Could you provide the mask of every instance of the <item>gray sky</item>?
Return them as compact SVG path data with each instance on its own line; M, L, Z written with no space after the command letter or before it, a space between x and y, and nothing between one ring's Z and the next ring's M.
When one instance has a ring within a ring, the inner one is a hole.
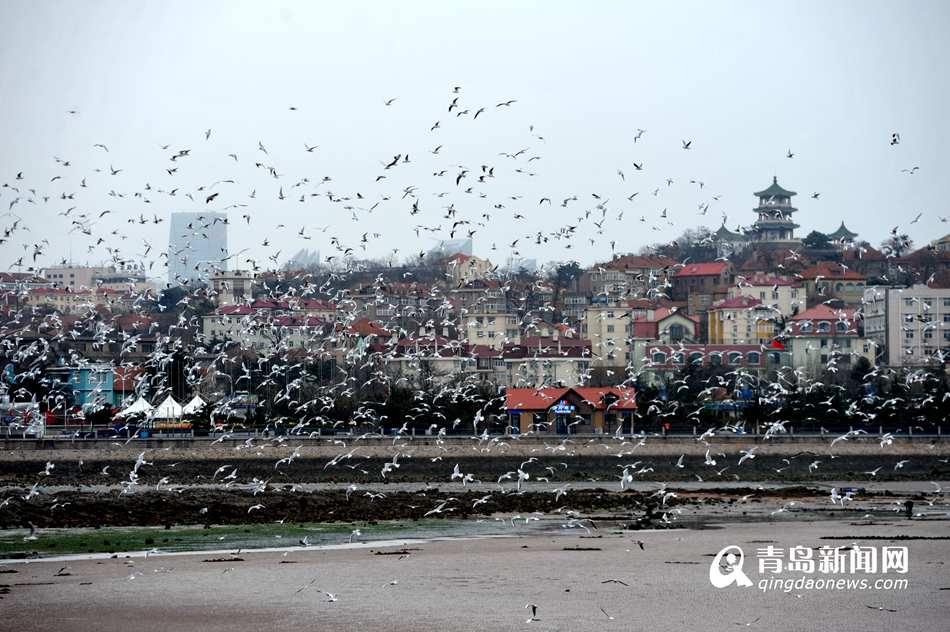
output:
M512 251L541 260L577 258L584 264L609 258L611 239L622 252L674 237L690 226L749 225L755 200L751 194L778 176L781 184L797 191L799 233L834 230L841 220L876 246L899 223L919 245L949 232L944 187L948 164L943 149L950 140L949 3L943 2L419 2L50 2L6 0L0 8L0 181L21 189L0 188L0 214L19 196L13 209L25 227L0 246L0 270L33 251L31 244L49 239L36 267L54 264L71 252L74 261L105 261L108 246L131 258L152 244L151 257L167 248L168 224L128 224L129 217L167 217L172 210L232 209L231 252L244 248L263 265L279 249L281 259L305 246L332 255L331 235L359 252L361 235L369 231L365 255L381 256L399 247L399 257L431 247L459 219L487 223L475 228L475 253L502 262ZM577 225L577 237L537 246L527 235L552 232ZM91 237L70 231L72 218L85 211L95 222ZM599 230L600 210L580 224L576 219L597 203L592 192L606 200L607 218ZM213 188L220 195L208 205L197 188L225 178L238 181ZM407 152L412 162L384 171L382 163ZM470 113L460 118L446 110L454 95ZM422 212L410 217L411 198L400 199L411 184ZM479 184L480 165L495 166L495 177ZM178 149L191 149L191 155L172 164L168 158ZM254 162L276 167L276 180ZM498 155L528 148L516 160ZM459 164L470 170L457 188ZM350 202L332 202L322 194L328 191ZM888 144L894 131L902 134L899 146ZM563 209L560 201L574 194L579 198ZM711 205L705 217L696 210L705 201Z

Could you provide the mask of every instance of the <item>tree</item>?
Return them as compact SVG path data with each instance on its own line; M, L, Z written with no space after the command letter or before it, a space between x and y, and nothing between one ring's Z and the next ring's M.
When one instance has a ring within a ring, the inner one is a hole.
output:
M889 256L899 258L912 249L913 245L912 239L906 234L895 234L882 243L882 250Z
M802 244L807 248L813 250L826 250L831 248L831 244L827 235L818 231L813 230L802 240Z

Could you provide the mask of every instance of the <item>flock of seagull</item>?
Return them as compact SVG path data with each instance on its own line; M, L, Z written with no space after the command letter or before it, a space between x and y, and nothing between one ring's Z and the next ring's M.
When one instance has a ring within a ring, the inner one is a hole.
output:
M253 247L235 253L221 252L218 266L276 272L284 282L266 288L273 300L344 297L347 279L367 270L366 259L390 238L375 228L381 215L411 230L419 238L473 238L498 226L508 227L506 242L490 246L502 256L519 258L525 243L570 255L584 239L592 247L616 251L625 212L636 204L642 191L662 209L638 212L638 224L658 233L677 225L670 207L662 207L662 196L681 180L665 176L655 180L645 159L638 158L616 170L620 185L627 188L619 205L605 192L550 194L532 200L506 189L537 178L546 138L530 125L526 137L507 149L464 162L439 135L454 126L486 125L520 106L516 98L484 103L469 99L460 85L447 93L442 115L429 126L424 149L404 148L377 156L365 182L349 190L339 190L334 174L293 173L301 160L321 152L323 145L300 142L299 155L291 159L259 140L241 148L217 139L213 128L206 128L193 142L161 144L162 169L138 181L105 141L90 144L95 156L87 169L68 157L53 156L53 176L41 178L24 167L0 186L2 232L0 248L18 251L10 270L33 272L70 260L48 237L59 228L84 245L86 258L98 257L120 267L142 262L157 276L183 252L162 251L153 244L155 230L165 230L166 210L184 202L210 213L187 227L189 240L208 239L208 229L220 220L211 211L229 212L225 224L243 228L259 240ZM410 438L409 422L419 419L439 420L430 427L439 448L463 421L447 419L433 401L475 404L472 438L478 450L498 449L519 438L490 437L485 422L499 397L485 398L472 384L446 384L433 393L419 391L412 417L394 433L392 457L377 473L381 482L398 470L409 453L398 448ZM115 331L94 308L80 314L78 323L67 327L62 316L20 307L3 323L3 354L28 374L54 351L47 340L21 348L16 341L40 318L54 335L51 340L67 343L88 326L107 336ZM284 385L282 376L301 362L287 354L274 358L262 385L282 385L277 396L308 421L323 419L338 398L348 398L374 382L391 385L394 379L377 370L361 384L352 368L342 369L342 379L315 394L306 395L306 372ZM756 448L745 449L734 459L707 443L717 434L735 432L735 427L710 428L696 439L707 447L702 465L687 464L685 453L672 463L677 469L691 467L699 481L737 471L756 456ZM474 501L472 510L488 502L493 494L526 493L530 482L552 482L558 474L553 467L541 468L533 456L495 480L496 489ZM282 253L326 235L331 252L321 260L326 273L280 271ZM197 303L214 293L183 277L176 284L188 292L173 309L180 315L176 326L201 331ZM413 281L413 270L432 259L431 249L401 241L386 254L390 267L403 270L403 280ZM224 465L209 476L224 487L242 486L255 496L268 489L269 480L239 481L238 466ZM198 336L196 345L220 366L241 366L247 376L253 367L222 344L212 346ZM633 456L647 443L646 435L626 437L619 434L598 440L618 458ZM624 491L653 471L650 463L635 461L618 465L618 488ZM218 154L228 167L239 167L249 178L229 174L189 187L188 178L197 177ZM182 348L170 328L146 364L165 367ZM358 442L377 433L352 438L325 466L359 468ZM698 175L683 184L700 196L697 215L706 215L719 199ZM440 483L481 490L487 486L455 464ZM295 226L267 224L272 206L297 204ZM150 465L143 450L121 484L124 494L140 489L140 468ZM277 472L301 457L302 446L291 447L282 436L275 441L289 452L273 464ZM424 511L424 517L444 517L458 510L458 500L449 498ZM590 530L590 521L565 508L563 528ZM39 494L41 481L56 470L50 461L22 500L28 502ZM381 423L380 413L368 406L355 413L362 423ZM853 499L853 493L832 488L829 502L841 506ZM384 498L386 493L350 485L345 496L361 492L372 500ZM784 435L787 423L778 419L767 426L766 438ZM655 494L663 508L678 496L663 485ZM868 433L856 429L832 439L830 448ZM155 304L143 291L134 306L144 316ZM629 141L638 149L650 138L646 129L636 129ZM546 448L553 456L571 451L569 438ZM550 491L558 502L571 497L569 482ZM326 226L313 225L313 206L321 204ZM648 294L661 297L668 288L655 278ZM180 491L166 476L155 485L157 490ZM549 207L559 207L574 215L563 223ZM679 150L692 153L695 139L680 139ZM359 239L347 239L346 221L358 227ZM529 622L539 621L538 606L528 602ZM424 182L417 164L434 165L434 169ZM399 97L388 97L380 108L398 108ZM894 442L892 434L880 437L882 452ZM510 522L539 520L537 515L509 517ZM902 469L910 460L897 459L885 466ZM870 422L875 415L855 409L854 415ZM249 514L267 509L258 501L247 508ZM162 373L151 388L168 389ZM823 466L819 458L808 464L810 473ZM67 117L81 122L81 111L69 110ZM890 146L901 144L900 133L891 134ZM783 504L772 515L790 510L795 502ZM321 590L328 602L338 601L335 594ZM300 115L302 108L289 106L290 117ZM885 465L864 473L873 479ZM353 310L344 320L354 322L360 315ZM663 519L675 519L676 509L670 509ZM442 323L456 324L441 312ZM937 483L932 499L943 493ZM797 158L790 147L784 158ZM257 449L250 439L242 448ZM433 324L429 314L419 324ZM918 166L903 171L915 175ZM355 529L349 541L362 535Z

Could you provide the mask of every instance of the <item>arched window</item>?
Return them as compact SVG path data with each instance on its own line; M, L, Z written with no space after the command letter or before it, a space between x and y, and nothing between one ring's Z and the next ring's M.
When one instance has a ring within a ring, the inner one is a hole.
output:
M839 332L846 332L849 330L849 326L847 322L843 321L838 321L836 324L836 330Z
M703 363L704 355L702 352L695 351L689 354L689 361L691 365L700 365Z
M683 340L685 337L685 329L682 325L678 324L674 324L669 327L669 337L671 342L677 342Z
M710 365L714 366L718 366L722 364L722 356L721 352L719 353L714 353L710 354Z
M828 332L831 330L831 326L830 322L826 321L821 321L818 325L818 331L821 332Z
M751 365L756 365L760 364L761 360L761 356L760 352L748 352L747 357L748 363Z
M781 356L779 352L775 351L769 353L769 361L772 363L777 364L781 363Z
M662 364L666 363L667 358L667 354L663 352L657 351L652 354L652 362L656 364Z
M680 351L673 354L673 362L677 364L683 364L685 360L685 356L684 352Z
M836 291L841 292L844 286L840 281L839 283L837 283L835 287Z
M813 325L811 321L803 321L800 326L800 331L804 333L808 333L812 331Z
M733 352L729 352L728 357L728 363L731 365L740 365L742 358L742 353L734 351Z

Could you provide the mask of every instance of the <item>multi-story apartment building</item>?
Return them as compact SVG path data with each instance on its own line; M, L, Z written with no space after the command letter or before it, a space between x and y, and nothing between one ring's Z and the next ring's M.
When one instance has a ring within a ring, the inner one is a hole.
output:
M826 370L847 370L861 358L866 358L873 367L876 360L876 345L873 340L864 337L862 321L858 319L857 311L853 309L836 309L822 303L793 317L789 322L784 333L786 347L791 354L792 367L803 371L812 379L822 376Z
M866 276L840 263L831 261L820 261L802 272L803 282L808 294L815 297L820 301L835 298L840 300L849 306L859 306L862 302L866 285Z
M255 272L246 270L218 270L213 272L211 280L215 303L219 306L243 304L252 299L255 282Z
M75 291L96 288L95 277L102 275L112 275L117 273L116 266L89 266L65 265L47 268L41 271L42 276L53 283L54 287L62 289L69 289Z
M521 336L518 316L512 313L501 311L476 310L469 313L463 320L465 327L466 340L473 345L484 345L496 350L501 349L507 344L516 344L520 342Z
M870 287L865 290L863 306L865 335L879 345L881 363L894 367L917 366L944 366L950 356L950 288L930 288L923 284L910 287Z
M755 275L748 277L742 277L737 275L735 284L729 290L729 297L735 297L742 296L757 299L765 306L775 308L785 319L807 309L807 299L805 287L801 282L795 281L782 277L766 275Z
M746 296L736 296L714 304L708 311L708 343L713 344L766 344L776 335L777 317L782 317L777 309L764 305L759 299Z
M581 338L590 340L592 364L596 367L622 367L627 365L630 359L631 315L631 310L625 303L614 301L599 301L587 306L581 328Z

